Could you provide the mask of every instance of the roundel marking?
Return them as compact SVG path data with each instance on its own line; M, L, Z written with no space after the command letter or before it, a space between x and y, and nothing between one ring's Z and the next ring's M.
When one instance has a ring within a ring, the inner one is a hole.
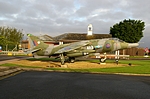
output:
M110 48L110 44L108 42L106 45L106 48Z
M40 44L40 41L36 42L39 44Z

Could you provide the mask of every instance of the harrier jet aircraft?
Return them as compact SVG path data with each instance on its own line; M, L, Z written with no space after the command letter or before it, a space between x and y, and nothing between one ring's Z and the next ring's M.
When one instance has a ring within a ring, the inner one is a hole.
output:
M37 54L39 56L56 56L56 55L60 57L62 66L65 62L65 57L68 57L70 62L74 62L75 58L76 57L89 55L94 53L102 53L115 51L120 49L124 49L134 47L136 47L140 44L136 43L127 43L123 41L116 38L111 38L99 39L85 40L71 43L59 45L49 44L47 44L42 41L37 37L30 34L28 34L28 38L29 42L31 48L30 53L34 54L32 55ZM96 54L98 55L100 54Z

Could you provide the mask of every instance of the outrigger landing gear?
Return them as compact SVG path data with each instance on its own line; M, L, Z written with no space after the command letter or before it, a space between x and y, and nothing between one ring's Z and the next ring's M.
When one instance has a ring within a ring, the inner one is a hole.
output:
M115 61L118 66L119 61L117 58Z
M73 57L69 57L69 61L70 63L74 63L75 62L75 58Z
M65 59L63 54L60 54L61 64L62 65L66 64L65 63Z

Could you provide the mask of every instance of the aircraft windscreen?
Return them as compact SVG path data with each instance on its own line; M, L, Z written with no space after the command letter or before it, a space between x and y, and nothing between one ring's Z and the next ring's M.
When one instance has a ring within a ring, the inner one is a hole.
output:
M124 41L119 39L119 42L124 42Z

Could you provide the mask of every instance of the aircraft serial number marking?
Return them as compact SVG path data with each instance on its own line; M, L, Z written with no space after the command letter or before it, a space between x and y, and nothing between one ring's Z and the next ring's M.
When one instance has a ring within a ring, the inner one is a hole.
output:
M87 49L94 49L94 47L92 46L87 46Z

